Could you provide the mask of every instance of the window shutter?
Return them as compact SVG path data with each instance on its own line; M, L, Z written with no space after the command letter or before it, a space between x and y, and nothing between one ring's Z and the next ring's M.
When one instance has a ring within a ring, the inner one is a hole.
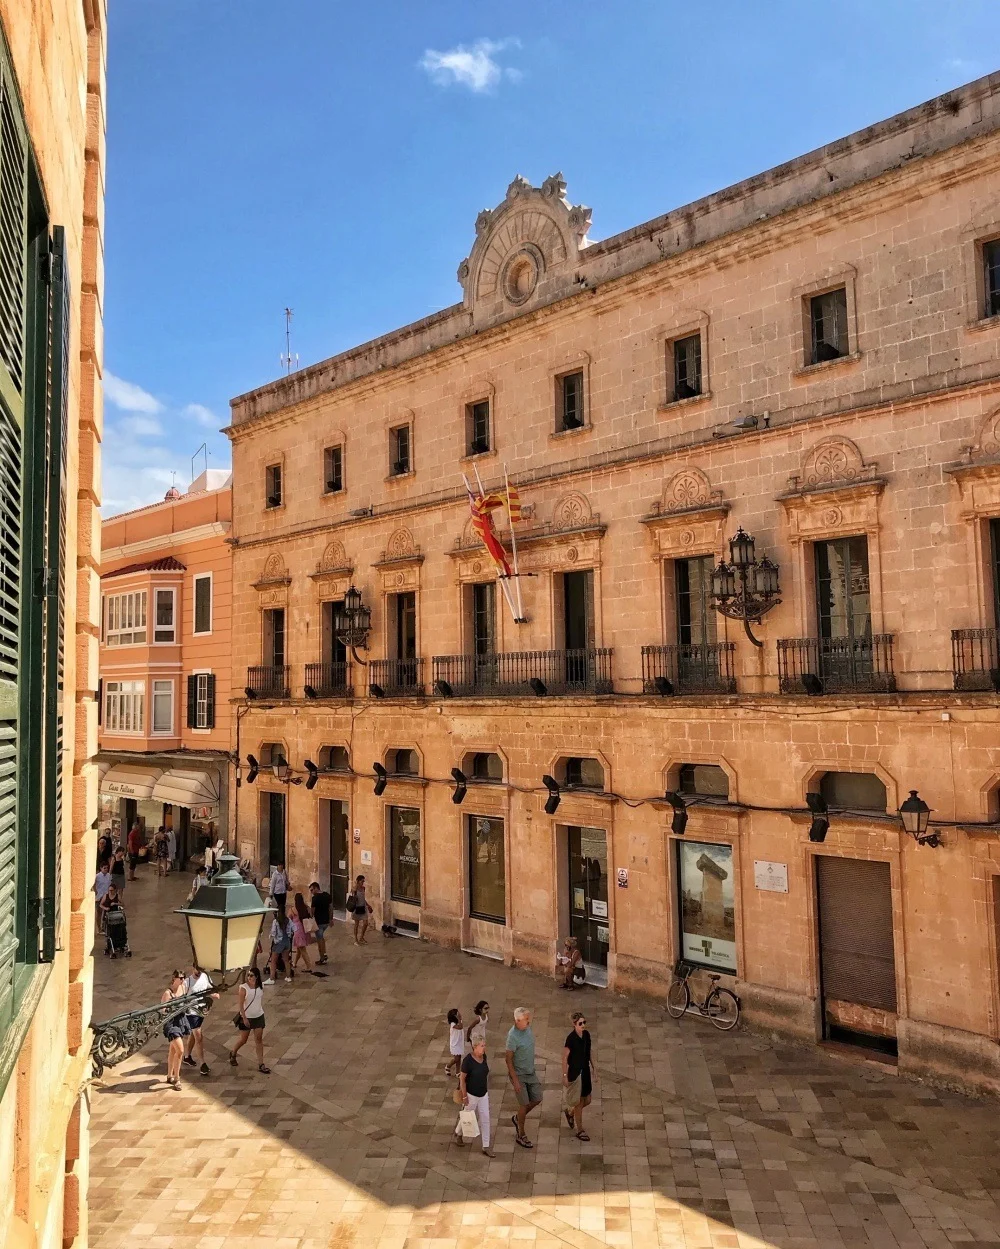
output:
M197 728L197 687L198 679L197 675L192 675L187 678L187 718L186 722L188 728Z
M99 677L97 691L97 720L99 728L103 723L103 687L104 683L102 678Z
M216 678L214 674L207 675L207 720L206 727L211 728L215 728L215 692Z

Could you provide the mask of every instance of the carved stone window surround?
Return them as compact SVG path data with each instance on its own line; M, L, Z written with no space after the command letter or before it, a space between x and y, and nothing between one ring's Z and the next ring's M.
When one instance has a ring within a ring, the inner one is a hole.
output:
M725 549L725 533L730 507L728 502L706 506L700 505L665 514L654 512L640 519L640 523L645 526L652 540L655 559L682 559L709 554L721 557Z
M793 361L797 363L791 373L793 381L805 382L831 366L838 367L857 364L863 354L860 350L856 295L857 269L850 264L826 271L806 284L796 286L791 292L791 298L799 307L792 309ZM811 340L812 336L810 299L841 287L845 288L847 308L847 321L850 351L847 355L834 360L814 363L810 362Z
M656 336L657 357L660 380L657 414L672 414L682 407L699 404L711 399L709 332L710 318L707 312L700 310L693 310L680 314L670 325L661 327ZM697 395L682 399L672 398L674 387L674 364L672 347L675 341L692 336L699 333L701 352L701 392Z
M1000 238L1000 220L984 214L964 228L959 236L961 251L965 313L965 331L975 333L1000 328L1000 315L984 316L985 302L985 275L983 269L983 246Z
M549 426L549 441L589 433L592 427L591 412L591 354L585 350L567 356L556 363L550 365L547 371L549 393L551 397L553 418ZM579 427L567 429L555 429L555 423L559 417L560 390L559 383L562 378L581 371L583 375L584 409L584 422Z
M992 627L994 612L989 526L988 521L1000 516L1000 408L988 415L981 424L975 443L966 450L966 461L945 465L945 473L955 481L961 500L960 518L966 522L969 566L974 570L979 627Z

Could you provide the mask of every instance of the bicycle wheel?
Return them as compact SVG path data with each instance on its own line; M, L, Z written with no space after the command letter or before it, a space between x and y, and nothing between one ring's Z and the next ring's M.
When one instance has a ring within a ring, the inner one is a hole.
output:
M685 1013L690 1002L690 992L687 982L683 980L675 980L668 991L667 1000L667 1011L673 1018L678 1019Z
M706 1004L706 1012L715 1026L721 1030L731 1030L738 1023L740 1016L740 1006L738 998L728 989L716 987L709 995Z

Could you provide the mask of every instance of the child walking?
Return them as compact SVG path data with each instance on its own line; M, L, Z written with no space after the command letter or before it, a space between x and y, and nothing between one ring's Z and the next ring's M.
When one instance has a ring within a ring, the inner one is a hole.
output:
M451 1057L444 1068L446 1074L458 1077L461 1063L464 1056L465 1040L462 1024L462 1016L458 1008L451 1008L447 1014L447 1021L449 1025L449 1050Z

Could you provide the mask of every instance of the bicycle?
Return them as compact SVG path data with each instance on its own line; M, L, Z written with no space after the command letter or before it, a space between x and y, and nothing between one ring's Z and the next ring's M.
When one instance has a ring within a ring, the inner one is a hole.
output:
M700 1014L709 1018L718 1029L728 1031L735 1027L739 1021L741 1010L740 1000L736 994L716 983L721 979L720 975L709 973L711 985L702 1002L694 1001L688 981L695 969L695 965L680 959L674 967L674 979L667 994L667 1009L672 1018L680 1019L692 1005Z

